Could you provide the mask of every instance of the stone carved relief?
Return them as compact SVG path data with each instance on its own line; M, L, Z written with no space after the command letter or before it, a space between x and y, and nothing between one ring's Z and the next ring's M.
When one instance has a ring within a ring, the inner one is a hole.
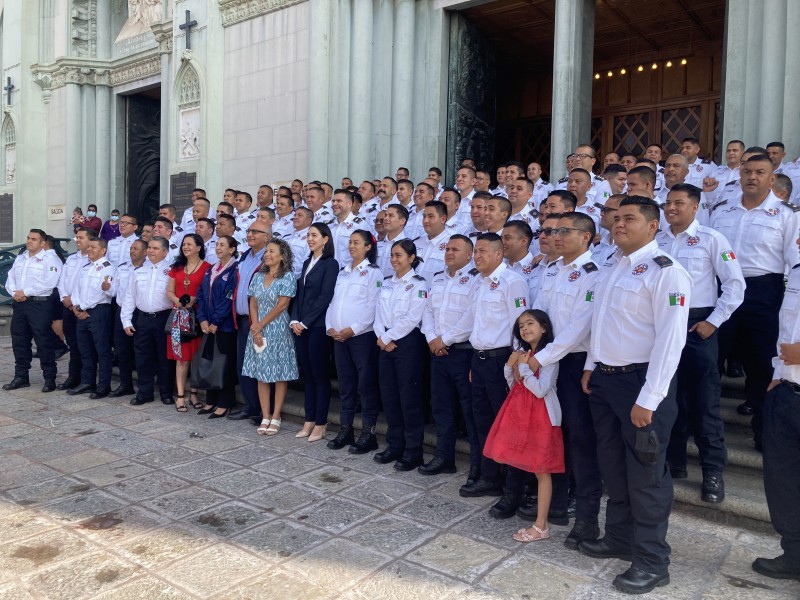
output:
M219 0L220 9L223 27L227 27L234 24L260 16L306 1L307 0Z
M7 115L3 123L2 133L3 137L3 154L5 169L4 179L6 185L16 183L16 131L14 122L10 115Z
M70 16L71 20L70 36L71 40L72 54L79 57L95 57L97 54L97 0L72 0Z
M180 145L179 152L180 160L189 160L198 158L200 155L200 106L195 106L197 107L180 110Z
M163 13L162 0L128 0L128 18L114 43L150 32L151 25L161 22Z
M16 167L16 145L5 147L5 184L14 184L16 181L15 173Z
M189 64L181 77L177 100L179 108L188 108L200 105L200 84L198 75L195 69Z

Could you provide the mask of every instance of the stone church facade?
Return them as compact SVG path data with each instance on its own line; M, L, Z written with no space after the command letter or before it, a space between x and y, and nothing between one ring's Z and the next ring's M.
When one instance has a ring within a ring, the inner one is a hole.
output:
M502 91L493 77L492 57L473 41L459 11L491 2L478 0L0 0L0 61L3 110L0 135L0 244L21 243L30 227L42 227L58 236L67 235L72 208L95 203L104 219L113 207L148 218L164 201L186 206L191 188L201 186L216 203L227 186L254 192L260 183L282 184L296 177L337 181L346 174L356 180L391 174L399 165L408 166L417 180L434 164L451 173L456 160L468 153L487 165L493 158L495 89ZM800 149L800 79L795 58L799 53L800 3L790 0L719 0L725 12L719 131L722 140L738 137L760 143L782 138L793 157ZM591 0L552 0L553 51L550 158L555 177L566 153L591 135L595 1Z

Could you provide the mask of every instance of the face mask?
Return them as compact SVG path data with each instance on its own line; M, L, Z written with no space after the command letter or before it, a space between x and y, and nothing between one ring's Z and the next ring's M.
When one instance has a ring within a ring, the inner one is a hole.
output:
M88 211L87 214L88 217L92 217L96 216L96 212L94 211Z
M120 217L117 215L112 215L111 218L112 221L118 221Z

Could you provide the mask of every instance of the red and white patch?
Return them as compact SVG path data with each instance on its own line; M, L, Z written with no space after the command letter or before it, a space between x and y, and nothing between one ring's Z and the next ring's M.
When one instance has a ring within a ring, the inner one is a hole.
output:
M771 208L766 211L768 215L773 216L773 217L778 215L779 214L779 210L775 208Z
M169 269L165 269L164 271L163 269L163 274L165 275L169 275Z
M353 225L353 223L351 222L348 222L344 224L347 229L352 229Z
M412 289L413 288L413 284L410 284L405 287L405 291L408 291Z
M703 171L703 167L699 165L695 167L695 168L698 173L702 173Z
M644 263L637 265L632 271L633 276L638 276L643 274L648 270L648 266Z
M577 280L581 275L582 274L578 271L574 271L569 274L568 279L571 283Z
M525 274L529 274L531 273L533 269L533 265L527 265L522 268L523 273Z
M688 238L686 242L687 246L695 246L700 242L699 237L695 236L694 236Z
M363 270L360 272L360 276L367 276L367 274L368 274L366 270Z
M496 290L499 286L499 283L497 282L492 282L490 285L490 289L492 290Z
M469 282L469 277L465 276L463 277L461 277L459 281L460 284L463 285Z
M442 242L441 244L440 242L438 249L441 251L445 251L446 249L446 242Z

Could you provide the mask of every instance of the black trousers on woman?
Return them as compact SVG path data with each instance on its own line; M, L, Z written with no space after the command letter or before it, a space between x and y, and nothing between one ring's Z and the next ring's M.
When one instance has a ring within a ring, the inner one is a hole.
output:
M206 402L219 408L236 408L235 389L237 382L237 331L226 332L218 330L212 337L216 343L216 350L227 357L224 384L223 388L219 390L207 390Z
M300 336L295 336L295 342L298 360L304 381L305 399L305 422L315 421L315 425L326 425L330 403L331 389L329 374L329 363L331 338L327 336L324 327L313 327L304 330Z

